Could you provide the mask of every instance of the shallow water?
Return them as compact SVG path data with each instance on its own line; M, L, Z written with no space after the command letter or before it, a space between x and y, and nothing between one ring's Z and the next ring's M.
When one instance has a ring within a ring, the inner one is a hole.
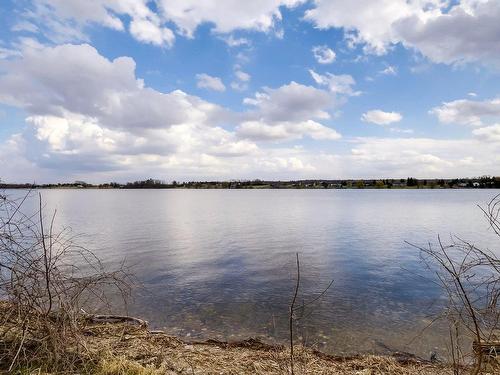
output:
M227 340L258 336L274 341L285 341L288 305L294 288L296 251L300 254L302 280L298 303L308 302L334 278L334 285L317 304L307 310L297 330L301 340L322 350L335 353L372 352L403 349L426 357L433 349L445 356L444 326L421 332L442 302L440 289L422 276L429 276L419 260L418 251L404 241L424 245L441 235L444 241L453 233L484 247L500 251L500 240L493 236L477 205L485 203L500 191L488 190L41 190L48 211L57 208L59 224L85 234L80 241L107 262L114 263L126 258L143 285L130 307L131 312L152 322L154 326L182 336L197 338L216 337ZM20 195L23 191L8 191L13 195Z

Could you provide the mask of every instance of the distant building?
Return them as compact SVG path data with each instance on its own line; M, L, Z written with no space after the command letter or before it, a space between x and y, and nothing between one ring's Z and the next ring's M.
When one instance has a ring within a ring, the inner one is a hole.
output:
M406 182L397 181L393 181L392 184L393 187L406 187Z

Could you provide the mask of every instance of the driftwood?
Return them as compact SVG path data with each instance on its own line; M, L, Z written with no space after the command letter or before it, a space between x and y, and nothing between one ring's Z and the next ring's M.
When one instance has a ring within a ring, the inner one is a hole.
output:
M148 328L148 322L142 319L134 317L129 316L115 315L94 315L86 314L85 317L86 321L93 323L135 323L144 328Z
M475 341L473 343L473 349L476 354L482 354L483 356L493 358L500 359L500 341L495 341L483 342L477 343L479 342Z

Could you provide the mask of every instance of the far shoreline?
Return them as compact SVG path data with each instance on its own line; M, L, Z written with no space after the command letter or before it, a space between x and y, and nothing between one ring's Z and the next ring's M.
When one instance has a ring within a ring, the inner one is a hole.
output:
M424 189L500 189L500 177L487 176L473 178L431 179L419 179L411 177L398 179L308 179L300 180L276 181L258 180L202 181L176 182L178 181L167 182L155 179L150 179L124 183L111 182L107 183L94 184L81 181L42 184L32 183L0 183L0 189L96 189L100 190L117 189L194 189L215 190L238 189L294 189L298 190L313 189L352 189L356 190L367 189L409 190Z

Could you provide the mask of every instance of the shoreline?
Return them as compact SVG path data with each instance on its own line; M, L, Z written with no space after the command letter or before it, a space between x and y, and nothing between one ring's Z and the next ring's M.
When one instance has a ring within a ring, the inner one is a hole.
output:
M6 331L6 326L0 325L0 348L16 345L22 339L26 350L34 352L35 358L23 367L16 369L17 373L36 374L87 374L106 375L215 374L221 375L238 374L261 374L282 375L290 373L290 350L286 345L270 344L254 338L230 342L211 339L200 341L187 340L159 331L149 330L145 321L139 318L127 317L84 315L80 319L78 341L67 341L62 355L72 359L74 367L70 370L52 370L44 358L36 357L38 343L35 338L24 337L19 326L14 330ZM388 355L377 355L363 354L348 356L330 355L310 347L295 345L294 350L294 360L295 374L337 374L360 375L376 374L415 375L431 375L452 374L452 368L449 364L436 361L432 362L404 352L395 352ZM5 371L9 364L0 362L0 372ZM3 312L7 312L8 306L3 303Z
M222 181L210 180L200 181L166 182L162 180L152 179L122 183L115 182L97 183L89 183L82 181L51 183L39 183L0 182L0 189L50 189L54 188L73 189L219 189L223 190L228 189L491 189L500 188L500 177L490 176L481 177L449 178L377 178L355 179L312 179L290 180L228 180Z
M90 187L81 187L59 186L50 187L38 186L34 187L30 186L0 186L0 190L101 190L105 191L118 190L134 191L135 190L371 190L413 190L471 190L475 191L482 190L492 190L490 191L500 190L500 187L475 188L471 187L431 187L427 186L417 187L365 187L361 188L353 187L343 187L339 188L335 187L328 188L318 187L243 187L239 188L219 187L163 187L159 188L151 187L143 187L139 188L127 187L114 188L94 186Z
M121 323L97 323L86 328L89 347L98 348L101 353L107 352L101 362L104 374L109 375L121 373L125 374L130 373L154 375L167 374L273 374L280 375L289 374L289 348L283 345L266 343L254 338L230 342L211 339L203 341L192 341L173 336L161 331L150 331L144 326L119 322ZM372 374L431 375L452 374L452 368L448 363L432 362L404 352L395 352L389 355L377 355L363 354L348 356L329 355L313 348L298 345L294 347L295 374L346 374L359 375ZM123 372L108 371L110 368L121 368Z

